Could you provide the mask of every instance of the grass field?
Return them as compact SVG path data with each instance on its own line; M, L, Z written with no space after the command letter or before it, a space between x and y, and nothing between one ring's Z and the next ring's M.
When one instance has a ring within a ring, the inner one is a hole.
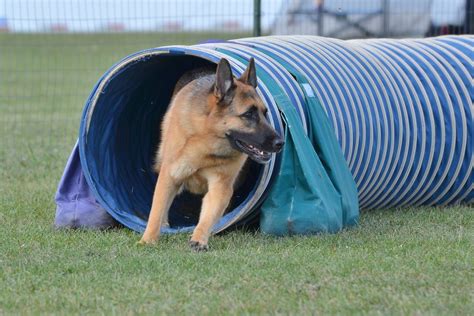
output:
M364 212L358 228L337 234L309 237L274 238L256 233L237 231L214 238L209 253L193 253L187 248L187 235L165 236L157 247L136 247L138 235L125 229L102 232L88 231L57 231L52 228L55 207L53 196L66 160L77 136L82 105L95 82L105 70L122 57L140 49L161 45L195 43L208 38L238 37L243 34L189 34L175 35L153 34L105 35L16 35L0 34L0 314L231 314L409 314L474 315L474 207L424 208Z

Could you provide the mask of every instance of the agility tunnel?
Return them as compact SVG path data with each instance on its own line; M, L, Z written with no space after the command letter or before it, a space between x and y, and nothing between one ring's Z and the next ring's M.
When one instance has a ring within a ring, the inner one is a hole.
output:
M57 226L104 226L110 216L127 227L140 232L145 228L156 178L151 168L153 156L160 138L160 123L170 101L174 85L180 76L191 69L207 65L216 65L221 58L228 58L235 76L242 74L251 56L255 58L258 78L258 92L269 109L269 121L286 140L285 150L266 165L248 164L244 184L236 190L229 210L214 228L214 232L253 220L260 214L262 231L274 234L333 232L357 223L359 209L373 209L409 206L472 203L474 199L473 151L474 147L473 58L474 36L452 36L424 39L381 39L345 41L311 36L272 36L186 46L173 46L153 48L130 55L110 68L97 83L85 105L78 142L68 163L57 193ZM177 198L170 211L170 228L164 232L190 231L198 221L200 198L185 193Z

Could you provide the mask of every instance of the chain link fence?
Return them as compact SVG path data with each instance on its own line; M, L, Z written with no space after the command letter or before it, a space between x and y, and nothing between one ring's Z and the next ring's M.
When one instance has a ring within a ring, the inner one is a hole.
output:
M170 44L192 44L210 40L246 37L255 34L309 34L341 38L385 37L419 37L453 33L460 34L473 32L473 0L238 0L38 0L0 0L0 163L2 180L18 174L11 171L28 172L29 167L42 168L45 176L52 173L59 178L62 167L77 137L82 106L95 83L110 66L129 54L142 49Z

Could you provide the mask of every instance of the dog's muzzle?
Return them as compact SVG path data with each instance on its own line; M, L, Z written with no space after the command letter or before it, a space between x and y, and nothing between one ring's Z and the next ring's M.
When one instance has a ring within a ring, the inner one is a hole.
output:
M273 153L279 153L282 149L284 145L284 140L277 135L276 134L269 138L267 137L263 142L259 143L255 136L251 134L242 133L236 132L228 132L226 136L234 149L238 150L248 155L250 159L251 159L258 163L263 164L268 163L271 159Z

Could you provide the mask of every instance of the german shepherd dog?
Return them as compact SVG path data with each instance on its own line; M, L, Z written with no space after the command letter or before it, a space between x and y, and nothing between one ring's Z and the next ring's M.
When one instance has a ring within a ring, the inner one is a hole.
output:
M213 226L223 214L232 196L237 177L248 157L262 165L270 161L272 153L278 153L285 143L266 120L267 109L256 91L257 83L255 64L252 57L247 68L240 78L233 77L229 63L226 59L221 59L216 70L204 68L186 73L179 79L175 87L169 108L162 122L162 136L156 158L155 170L159 175L155 189L147 227L140 241L141 244L152 244L158 241L161 226L168 226L168 212L174 197L184 189L196 194L204 194L199 220L189 242L190 247L198 252L208 250L208 240Z

